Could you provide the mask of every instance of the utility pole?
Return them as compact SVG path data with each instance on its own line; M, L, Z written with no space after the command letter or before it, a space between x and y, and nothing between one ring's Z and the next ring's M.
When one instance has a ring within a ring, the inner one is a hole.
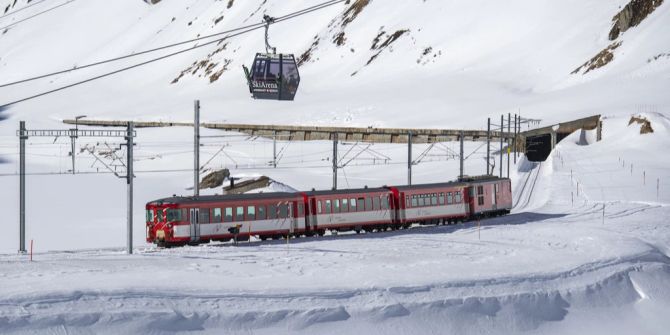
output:
M465 131L461 130L460 135L460 169L459 180L462 180L464 176L464 132Z
M200 101L195 99L194 108L194 196L199 196L199 175L200 165L199 159L200 137L199 131L200 129Z
M501 115L500 122L500 158L499 177L502 178L503 176L503 143L504 123L504 115Z
M277 133L275 130L273 133L273 168L276 168L277 166Z
M510 176L510 142L508 136L507 138L506 136L507 150L507 176L508 180ZM509 136L510 132L511 122L511 113L508 113L507 131L507 135Z
M333 133L333 158L332 163L333 163L332 167L333 171L333 184L332 188L333 190L337 190L337 181L338 165L337 167L338 161L337 155L338 139L338 133Z
M20 221L19 219L20 228L19 253L26 253L25 238L25 205L26 201L25 197L26 193L25 186L25 168L26 164L25 159L25 142L28 138L26 131L25 125L25 121L20 121L20 128L19 132L20 144Z
M492 174L489 172L490 168L490 143L491 135L490 137L491 120L489 116L487 123L487 146L486 165L486 174L488 175Z
M518 115L514 114L514 165L516 165L517 146L518 142L517 141L518 131L516 125L517 120L517 116Z
M412 185L412 131L408 132L408 166L408 174L407 181L408 185Z
M133 121L128 123L126 140L127 142L127 213L127 254L133 254L133 186L134 170L133 165L134 127Z

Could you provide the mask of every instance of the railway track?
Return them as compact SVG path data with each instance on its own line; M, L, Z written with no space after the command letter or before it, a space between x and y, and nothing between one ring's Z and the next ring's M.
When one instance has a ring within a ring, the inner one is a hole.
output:
M527 175L522 187L520 191L516 192L518 194L516 199L513 205L513 210L517 210L525 208L529 204L533 194L537 181L539 178L539 173L541 169L542 162L530 162L534 165L531 170Z

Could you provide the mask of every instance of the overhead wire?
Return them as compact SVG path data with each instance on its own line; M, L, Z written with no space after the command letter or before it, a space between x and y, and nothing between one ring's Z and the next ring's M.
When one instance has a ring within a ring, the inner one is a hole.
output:
M14 11L11 11L0 16L0 20L1 19L5 17L13 15L22 11L30 8L34 6L43 2L48 1L46 0L38 0L26 6L21 8Z
M0 30L4 30L12 27L21 23L42 15L57 9L73 2L77 0L69 0L66 2L61 4L40 12L28 17L12 23L8 25L1 27L0 26Z
M227 39L234 37L265 27L266 23L262 22L260 23L252 24L231 29L221 32L195 38L150 49L104 60L70 68L7 83L0 84L0 88L7 87L40 79L84 69L131 58L171 48L182 45L209 39L215 37L241 31L241 33L231 35L208 42L204 44L183 50L179 52L167 55L169 57L175 56L184 52L193 50L216 43L219 43ZM323 9L347 0L332 0L316 5L276 18L275 23L284 21L322 9ZM154 60L156 61L161 60L167 57ZM10 103L2 106L7 106L14 103ZM147 65L142 62L141 65Z

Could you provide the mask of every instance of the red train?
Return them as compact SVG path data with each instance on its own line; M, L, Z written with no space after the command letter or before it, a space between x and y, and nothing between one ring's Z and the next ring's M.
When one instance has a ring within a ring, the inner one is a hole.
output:
M465 179L455 182L402 186L291 193L270 193L212 196L184 197L171 197L150 202L146 205L147 223L147 241L163 246L205 243L211 241L227 241L235 237L239 240L245 240L252 236L257 236L263 240L298 236L322 235L327 231L380 231L391 229L407 228L412 224L440 224L461 222L476 218L508 214L512 206L511 184L509 179L485 176Z

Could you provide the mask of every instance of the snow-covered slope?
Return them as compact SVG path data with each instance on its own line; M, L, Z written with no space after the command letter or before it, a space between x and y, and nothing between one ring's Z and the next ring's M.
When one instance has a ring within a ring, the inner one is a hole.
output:
M263 49L263 34L260 30L128 72L11 107L11 126L3 125L3 134L8 134L19 118L38 123L46 117L65 118L82 113L93 117L188 120L193 98L203 100L203 119L236 122L338 124L390 126L481 127L486 117L520 110L524 115L551 121L603 113L631 113L639 105L669 106L668 95L663 92L669 81L670 58L661 56L670 52L669 5L664 3L638 26L625 31L611 64L589 73L572 75L572 71L612 43L608 39L612 18L628 1L512 1L493 3L486 1L404 1L391 4L378 0L340 4L271 27L271 42L281 51L301 55L309 50L310 58L301 68L303 81L296 103L256 102L249 98L240 65L250 63L254 53ZM164 1L152 6L138 0L105 1L101 0L77 1L55 0L41 2L23 11L0 18L0 26L10 26L0 37L0 77L5 83L58 69L68 68L259 22L263 14L280 16L321 2L317 1L214 1L210 0ZM0 89L3 103L80 80L154 57L149 55L22 85ZM176 84L170 84L181 72L200 60L216 64L207 75L204 68L182 77ZM405 31L389 47L379 48L391 34ZM65 5L23 22L18 21L43 12L59 4ZM224 70L219 80L210 83L211 74ZM350 6L360 6L360 12L353 16ZM335 41L343 32L342 46Z
M667 120L657 115L646 115L657 126L654 134L640 136L637 125L626 126L626 119L608 119L604 141L585 146L578 133L566 138L548 160L535 170L520 163L515 180L524 181L524 174L540 174L528 203L509 216L455 226L427 227L387 233L333 236L261 243L219 244L171 249L139 248L136 255L126 256L121 249L98 249L77 251L38 253L31 264L24 256L0 255L0 329L7 333L33 333L63 330L69 333L175 333L200 330L209 333L274 333L333 334L359 332L374 334L403 333L505 334L514 333L545 334L581 333L598 334L664 334L670 325L665 315L670 303L670 249L668 157L651 157L637 148L643 143L652 147L668 146ZM659 196L652 180L663 179ZM617 156L626 157L626 163L619 165Z

